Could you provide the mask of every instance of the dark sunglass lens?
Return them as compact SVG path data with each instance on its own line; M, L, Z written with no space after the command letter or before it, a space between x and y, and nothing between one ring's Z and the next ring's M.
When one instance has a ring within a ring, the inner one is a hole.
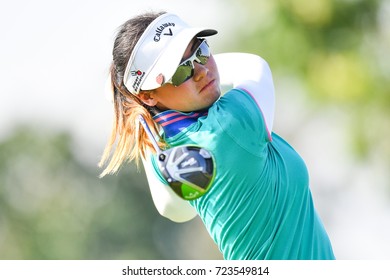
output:
M179 65L171 80L174 86L178 86L186 81L193 76L194 70L193 65L194 61L203 65L207 64L208 60L210 56L210 51L206 41L202 41L201 43L194 54L188 59Z
M196 56L200 63L204 65L207 63L210 56L210 52L207 44L206 41L203 41L199 47L197 51L197 52Z
M187 63L189 64L179 66L176 71L172 77L172 83L174 86L178 86L183 83L191 77L193 72L193 67L192 69L191 63Z

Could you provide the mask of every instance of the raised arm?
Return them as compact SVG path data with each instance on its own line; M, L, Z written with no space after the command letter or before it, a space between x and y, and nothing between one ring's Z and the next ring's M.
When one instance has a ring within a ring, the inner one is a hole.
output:
M226 91L232 88L239 88L249 93L254 99L263 113L268 131L272 131L274 117L275 95L272 74L267 62L262 58L254 54L240 53L224 53L213 55L217 65L220 77L222 91Z
M150 155L147 155L147 159L142 159L153 201L158 212L163 216L175 222L185 222L190 220L194 218L197 214L194 208L186 201L176 195L172 189L168 186L164 184L158 179L156 175L152 164Z

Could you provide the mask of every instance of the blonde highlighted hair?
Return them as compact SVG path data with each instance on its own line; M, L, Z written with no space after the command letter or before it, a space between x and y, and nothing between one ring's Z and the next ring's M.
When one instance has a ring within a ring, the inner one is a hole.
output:
M145 157L147 150L155 151L151 141L142 127L139 122L139 115L143 116L150 127L153 134L158 135L159 126L154 122L151 112L151 108L144 104L139 98L128 91L124 84L123 78L127 63L132 51L143 32L152 21L165 12L160 13L146 13L133 18L124 23L120 28L114 43L113 54L113 59L110 70L111 86L113 98L114 112L114 119L111 133L98 167L104 167L100 177L110 174L116 173L125 162L135 161L138 164L140 157ZM159 138L158 142L161 147L165 145L163 140Z

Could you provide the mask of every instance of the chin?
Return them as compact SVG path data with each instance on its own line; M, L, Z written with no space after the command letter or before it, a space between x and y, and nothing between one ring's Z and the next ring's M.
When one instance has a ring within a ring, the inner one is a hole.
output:
M212 103L216 102L221 96L221 91L218 87L213 93L214 94L211 94L213 100Z
M207 106L206 106L202 109L208 109L212 106L213 106L214 103L218 101L221 95L220 93L218 94L217 94L210 96L210 98Z

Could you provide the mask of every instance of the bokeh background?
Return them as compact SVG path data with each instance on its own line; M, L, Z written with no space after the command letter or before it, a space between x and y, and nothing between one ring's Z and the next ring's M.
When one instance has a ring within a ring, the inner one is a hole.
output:
M308 165L315 204L332 241L337 259L390 259L390 31L390 0L236 0L159 1L105 0L34 0L1 1L0 22L0 259L221 259L221 254L209 237L198 218L184 224L176 224L160 216L154 208L143 171L130 163L122 168L118 175L99 178L98 162L110 132L113 114L111 104L105 96L104 87L110 62L113 40L118 27L129 18L141 12L166 10L178 14L192 25L208 26L219 30L219 35L209 39L214 53L232 51L257 53L268 61L273 72L276 91L275 131L288 140L302 156Z

